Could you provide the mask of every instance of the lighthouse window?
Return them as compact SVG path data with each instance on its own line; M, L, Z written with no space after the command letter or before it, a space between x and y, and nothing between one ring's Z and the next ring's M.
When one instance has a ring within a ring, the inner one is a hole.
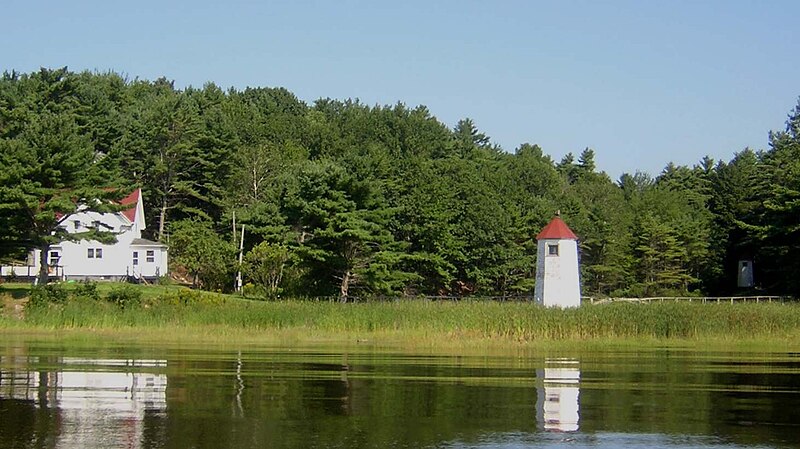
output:
M548 244L548 255L553 256L558 256L559 254L559 249L558 244Z

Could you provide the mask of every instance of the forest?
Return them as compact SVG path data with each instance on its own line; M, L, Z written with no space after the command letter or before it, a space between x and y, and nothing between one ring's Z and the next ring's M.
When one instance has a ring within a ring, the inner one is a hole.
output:
M309 105L284 88L222 89L212 83L178 90L169 79L131 80L116 73L72 72L62 67L29 73L5 72L0 80L0 262L24 259L26 251L58 242L58 217L75 209L76 199L94 198L100 208L113 203L105 201L141 186L144 196L149 238L169 244L171 267L207 290L232 291L236 272L242 269L246 291L263 298L323 296L343 297L388 295L507 296L532 294L535 274L536 234L558 212L579 237L582 289L585 296L725 295L746 293L800 295L800 104L791 109L783 130L769 132L769 149L732 149L729 162L704 157L691 167L668 163L656 177L639 171L613 180L595 166L596 153L590 147L556 161L535 143L522 143L511 152L497 146L471 119L463 118L452 130L424 106L366 105L359 101L322 98ZM755 288L737 289L738 260L753 260Z

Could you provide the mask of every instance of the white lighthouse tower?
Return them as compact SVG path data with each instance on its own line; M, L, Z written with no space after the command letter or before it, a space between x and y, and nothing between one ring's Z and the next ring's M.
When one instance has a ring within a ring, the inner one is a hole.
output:
M551 221L537 236L537 263L536 280L534 296L536 302L549 307L580 307L580 286L577 244L577 237L560 217L556 216Z

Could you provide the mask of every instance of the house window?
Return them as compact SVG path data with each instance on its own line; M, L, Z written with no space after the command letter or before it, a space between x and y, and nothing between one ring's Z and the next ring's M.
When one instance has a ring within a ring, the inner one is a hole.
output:
M91 259L95 258L99 259L102 258L103 251L102 253L102 248L88 248L87 251L87 257Z
M149 263L153 263L155 260L154 254L154 250L147 250L146 255L146 261Z
M58 265L58 264L60 260L60 255L58 251L51 251L49 254L49 264L52 265Z
M548 244L548 255L551 256L558 256L559 254L559 249L558 244Z
M134 251L133 254L133 262L132 262L134 266L137 266L139 261L138 258L139 257L137 251Z

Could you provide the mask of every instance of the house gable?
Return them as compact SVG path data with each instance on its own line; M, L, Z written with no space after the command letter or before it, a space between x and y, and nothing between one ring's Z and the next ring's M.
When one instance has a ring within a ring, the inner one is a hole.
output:
M141 231L145 229L144 210L141 189L137 189L117 203L127 207L119 212L109 213L94 212L85 207L79 207L77 211L63 219L61 227L70 234L85 232L95 229L104 232L111 232L117 234L118 238L129 241L136 238L141 238Z
M122 215L132 223L136 224L139 231L143 230L146 226L144 212L142 193L140 187L118 202L121 205L126 206L130 206L130 207L122 211Z

